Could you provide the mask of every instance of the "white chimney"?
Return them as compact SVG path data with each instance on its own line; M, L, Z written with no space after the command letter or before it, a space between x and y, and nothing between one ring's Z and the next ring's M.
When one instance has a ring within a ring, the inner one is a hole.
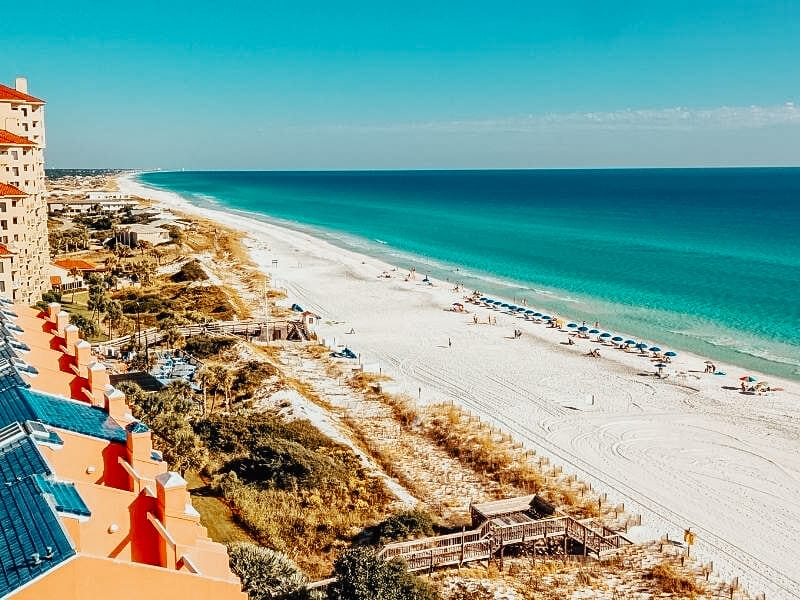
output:
M16 77L15 86L16 91L26 94L28 93L28 83L26 77Z

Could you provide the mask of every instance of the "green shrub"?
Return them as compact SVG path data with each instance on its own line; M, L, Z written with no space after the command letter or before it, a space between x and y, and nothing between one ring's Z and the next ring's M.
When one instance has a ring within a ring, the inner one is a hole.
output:
M247 592L251 600L258 600L302 598L307 579L295 562L283 553L248 543L235 543L228 546L230 565L233 572L241 579L243 591Z
M206 335L198 335L190 338L186 341L185 350L190 354L200 359L208 358L219 354L219 353L232 347L236 342L236 338L218 337L213 337Z
M329 586L328 593L329 600L435 600L438 596L431 587L420 579L406 572L403 562L393 561L386 561L376 556L372 550L361 548L354 548L344 552L334 563L334 572L337 580Z
M396 541L401 541L434 535L434 523L432 517L427 513L420 510L412 510L398 513L390 516L377 526L377 536L379 544L385 544Z
M208 276L204 269L198 260L195 259L186 263L175 273L171 277L172 281L179 283L183 282L202 281L207 280Z
M224 416L214 415L195 423L195 430L212 452L230 455L248 455L251 449L269 443L271 439L280 438L295 442L311 450L322 448L336 448L340 446L315 428L309 421L301 420L287 422L282 420L277 414L266 412L240 413Z

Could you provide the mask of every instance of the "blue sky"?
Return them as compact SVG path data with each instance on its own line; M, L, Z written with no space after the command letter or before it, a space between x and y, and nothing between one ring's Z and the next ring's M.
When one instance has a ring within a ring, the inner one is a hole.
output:
M454 168L800 164L800 1L584 2L285 2L146 0L131 2L46 1L5 5L0 80L9 84L18 73L29 77L31 93L47 99L48 167L113 167L314 169L319 168Z

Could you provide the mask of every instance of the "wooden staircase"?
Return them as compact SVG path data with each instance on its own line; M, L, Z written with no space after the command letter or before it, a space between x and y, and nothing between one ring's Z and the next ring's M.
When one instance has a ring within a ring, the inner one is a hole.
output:
M511 522L507 519L494 518L487 520L475 529L460 533L424 538L417 540L388 544L377 554L386 559L400 558L405 562L409 571L432 569L439 566L458 565L473 561L489 560L505 547L551 540L558 540L565 543L569 540L581 545L584 554L599 557L605 552L617 549L632 543L618 532L611 530L591 519L577 520L565 514L542 519Z

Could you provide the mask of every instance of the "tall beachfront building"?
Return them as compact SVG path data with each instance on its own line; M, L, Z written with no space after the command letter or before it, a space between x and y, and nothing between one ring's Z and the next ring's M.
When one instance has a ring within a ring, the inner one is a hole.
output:
M44 101L29 95L26 78L18 77L13 88L0 84L0 296L19 302L31 304L40 299L42 293L47 289L47 267L49 260L44 164L45 133L44 118Z

